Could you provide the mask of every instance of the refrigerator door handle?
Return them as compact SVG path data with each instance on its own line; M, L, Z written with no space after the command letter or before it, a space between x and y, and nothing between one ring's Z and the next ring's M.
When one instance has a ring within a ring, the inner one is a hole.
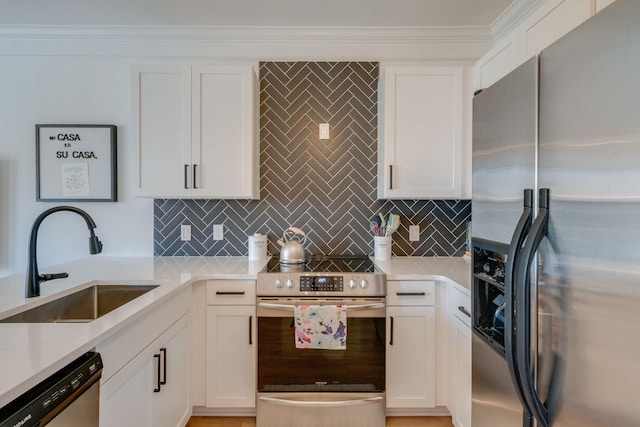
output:
M515 291L518 296L516 303L516 331L526 332L516 334L517 362L517 368L522 382L524 395L538 422L541 427L549 427L549 419L547 406L541 401L535 387L535 380L532 375L531 356L531 338L530 334L531 326L531 293L529 288L530 268L542 239L547 235L549 214L549 189L539 189L539 209L538 214L525 241L521 255L517 261L515 271Z
M518 363L516 343L516 333L514 317L515 315L515 299L516 293L514 289L516 264L521 252L523 244L532 224L533 193L533 189L524 189L523 210L512 237L507 255L507 262L505 274L505 312L504 310L505 331L504 335L506 359L511 379L519 399L523 407L524 426L528 426L532 425L532 411L524 394L523 385L518 367Z

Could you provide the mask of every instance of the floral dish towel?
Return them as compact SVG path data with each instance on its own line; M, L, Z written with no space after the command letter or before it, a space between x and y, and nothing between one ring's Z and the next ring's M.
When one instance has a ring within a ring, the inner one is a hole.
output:
M296 348L303 349L319 349L342 350L346 350L347 318L346 307L339 305L301 305L295 305L294 315L295 319L295 340Z

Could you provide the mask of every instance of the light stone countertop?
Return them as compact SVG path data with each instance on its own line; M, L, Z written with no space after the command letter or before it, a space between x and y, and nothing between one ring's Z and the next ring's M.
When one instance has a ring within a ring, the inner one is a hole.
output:
M452 283L468 293L470 293L471 284L471 268L470 261L462 257L394 257L389 261L382 261L374 260L375 264L387 275L387 280L440 280Z
M89 286L96 281L129 284L158 284L157 288L94 321L87 323L32 323L28 324L12 323L0 324L0 408L98 344L129 325L141 316L194 282L213 279L255 279L257 274L266 267L266 261L250 261L244 257L107 257L98 255L52 267L41 268L41 273L69 272L68 278L44 282L41 286L41 296L28 299L24 297L24 273L0 279L0 318L4 318ZM462 258L393 257L391 261L375 263L387 274L387 280L441 280L450 282L469 292L470 272L470 263Z

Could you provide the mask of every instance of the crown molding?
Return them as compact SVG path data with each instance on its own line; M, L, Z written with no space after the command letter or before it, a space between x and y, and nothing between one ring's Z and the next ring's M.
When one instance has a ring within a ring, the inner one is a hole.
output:
M490 27L260 27L202 26L64 26L2 25L0 29L0 56L51 55L95 56L176 57L288 59L313 58L322 59L332 57L343 59L435 59L475 61L493 45Z
M237 42L288 42L295 43L317 41L339 41L374 42L381 41L410 43L450 41L448 42L482 41L491 40L491 30L487 27L323 27L295 27L249 26L245 27L233 26L65 26L43 25L0 25L0 38L17 40L21 39L102 40L129 40L133 41L168 40L216 41Z
M498 41L515 29L519 25L536 9L547 0L514 0L508 8L501 14L497 17L491 25L491 30L494 43Z

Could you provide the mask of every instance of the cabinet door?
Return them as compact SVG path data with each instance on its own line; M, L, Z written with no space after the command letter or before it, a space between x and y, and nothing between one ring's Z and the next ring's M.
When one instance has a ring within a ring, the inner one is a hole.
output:
M378 198L461 198L462 160L463 67L414 66L408 67L389 66L383 71L380 103L380 133Z
M231 408L244 407L255 407L256 345L256 311L255 306L207 306L207 406Z
M387 306L387 368L386 379L388 408L431 408L435 406L435 306L411 307L401 307Z
M190 372L189 367L190 347L189 336L190 332L188 318L187 316L167 331L156 345L156 354L160 355L160 359L154 357L154 363L161 363L162 383L159 392L152 394L152 427L173 427L186 425L191 414L190 393Z
M471 334L470 327L459 320L455 318L455 337L454 335L455 346L454 361L455 365L454 380L454 389L455 401L453 415L453 422L456 427L471 427L471 360Z
M155 378L154 373L155 366L152 352L149 346L147 350L143 351L120 371L105 383L101 384L100 395L100 427L141 426L151 426L151 403Z
M191 166L191 81L190 67L182 65L150 65L135 67L133 75L133 138L137 146L138 173L136 177L136 195L148 197L183 197L191 192L185 187L190 187L192 175Z
M252 66L194 66L192 73L193 90L192 97L192 161L196 170L194 174L195 181L192 193L194 197L237 198L258 198L258 164L257 127L254 122L257 116L254 75Z
M592 16L592 2L583 0L549 0L533 13L522 25L520 31L520 40L519 45L522 50L521 58L523 62L535 55L551 44L585 21Z
M475 79L474 90L483 89L488 87L506 75L520 64L519 60L518 39L517 34L515 31L508 36L504 38L483 56L478 61L475 66Z

